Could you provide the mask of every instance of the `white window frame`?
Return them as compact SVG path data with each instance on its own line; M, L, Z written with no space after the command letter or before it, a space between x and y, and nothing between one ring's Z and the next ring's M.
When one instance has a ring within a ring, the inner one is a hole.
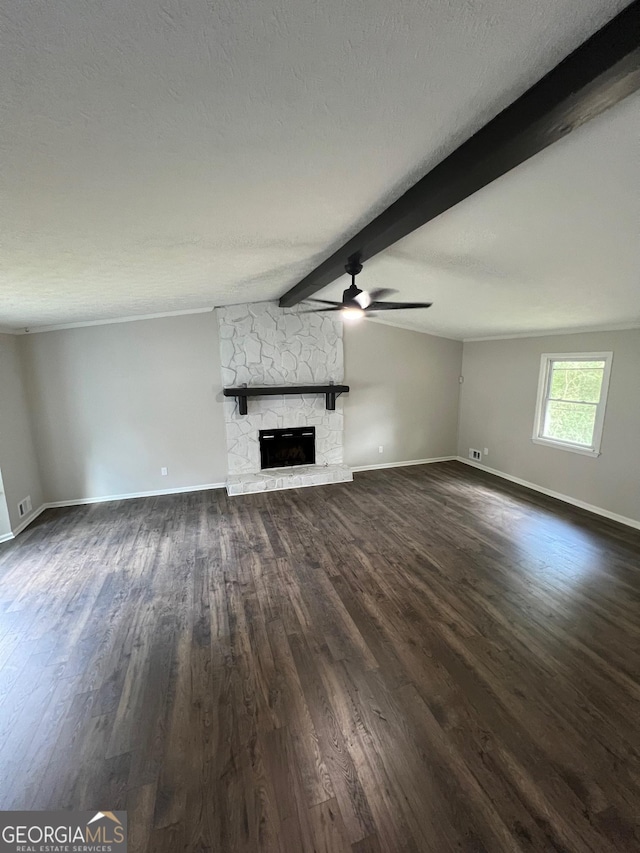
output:
M613 354L613 352L582 352L578 353L542 353L541 358L533 435L532 442L550 447L566 450L593 457L599 456L602 437ZM592 445L590 447L543 436L544 420L552 372L553 361L605 361L600 399L597 405Z

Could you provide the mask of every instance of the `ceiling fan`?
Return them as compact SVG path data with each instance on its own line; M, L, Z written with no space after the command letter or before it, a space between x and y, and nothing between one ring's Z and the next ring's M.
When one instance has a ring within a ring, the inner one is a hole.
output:
M398 302L380 301L397 291L385 288L375 289L369 292L359 289L355 282L356 275L360 273L363 267L358 256L350 259L345 268L347 274L351 276L352 283L343 293L342 302L310 298L306 301L318 303L328 307L312 309L301 313L314 313L334 311L340 311L343 318L347 320L356 320L366 316L375 317L379 311L425 308L431 307L432 303L418 302Z

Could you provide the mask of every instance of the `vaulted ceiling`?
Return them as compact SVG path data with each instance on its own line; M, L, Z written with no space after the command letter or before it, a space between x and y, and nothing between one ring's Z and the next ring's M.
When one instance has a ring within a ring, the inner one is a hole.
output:
M1 124L0 131L0 326L24 328L277 298L335 248L625 6L625 0L406 0L392 5L384 0L264 0L260 3L225 2L50 2L9 0L0 19ZM640 192L638 98L632 97L399 243L367 264L365 286L394 286L404 299L434 298L434 308L393 319L452 337L638 322Z
M357 281L361 288L396 287L404 300L433 300L430 310L393 312L391 323L456 338L495 336L533 332L640 326L640 95L634 95L483 189L367 262ZM318 295L333 298L340 294L347 281L346 277Z

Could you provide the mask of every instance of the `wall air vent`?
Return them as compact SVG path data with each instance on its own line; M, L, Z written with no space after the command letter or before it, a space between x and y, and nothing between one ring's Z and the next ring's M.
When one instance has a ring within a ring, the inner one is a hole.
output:
M21 518L25 516L32 511L32 503L31 498L32 497L28 496L18 504L19 516Z

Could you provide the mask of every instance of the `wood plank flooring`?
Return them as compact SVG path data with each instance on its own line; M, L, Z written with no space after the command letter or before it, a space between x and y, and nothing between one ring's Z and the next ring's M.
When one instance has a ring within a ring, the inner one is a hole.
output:
M15 541L0 547L0 808L128 809L131 853L278 851L282 853L419 853L534 851L613 853L640 851L640 533L610 523L453 462L363 473L351 484L232 498L214 491L47 511Z

